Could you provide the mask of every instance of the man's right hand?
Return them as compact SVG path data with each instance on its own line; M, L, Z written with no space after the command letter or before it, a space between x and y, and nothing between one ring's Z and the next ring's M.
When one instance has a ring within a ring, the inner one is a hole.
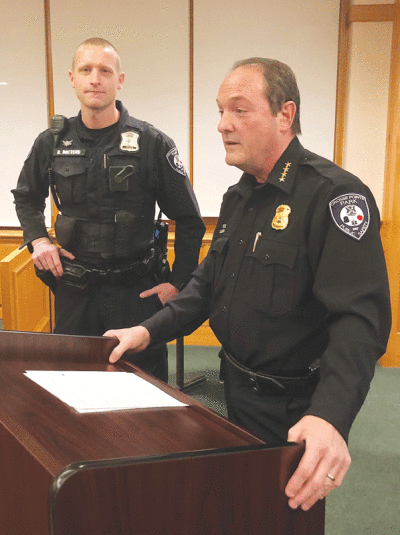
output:
M150 334L146 328L140 325L134 327L114 330L110 330L104 333L103 336L111 337L115 337L119 340L119 344L114 349L110 355L109 360L110 363L114 363L118 361L126 351L130 350L133 352L139 352L144 350L151 343Z
M32 258L35 265L40 271L51 271L58 280L63 274L63 268L60 260L60 256L64 256L72 260L75 258L73 254L63 249L56 246L49 241L48 238L40 238L31 242L33 249Z

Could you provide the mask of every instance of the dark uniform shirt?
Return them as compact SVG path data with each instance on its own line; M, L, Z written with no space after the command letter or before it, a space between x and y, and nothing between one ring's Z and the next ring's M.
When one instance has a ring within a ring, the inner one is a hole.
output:
M188 281L198 262L198 256L205 227L200 215L196 199L175 145L171 139L148 123L130 117L127 110L117 101L120 117L118 123L104 129L90 130L85 127L79 115L68 120L67 130L61 135L53 154L54 140L53 134L48 130L39 135L22 169L17 186L13 191L17 212L24 234L24 245L47 234L44 216L45 200L49 194L49 177L48 170L52 165L52 177L61 205L62 217L57 220L56 233L59 243L75 255L78 260L94 264L105 261L143 256L152 239L156 203L167 217L176 221L175 244L175 261L172 269L171 282L178 286ZM70 238L69 243L63 243L64 234Z
M333 424L346 439L351 425L367 394L376 362L385 351L391 323L391 316L387 273L379 234L380 216L371 192L360 180L327 160L304 149L295 137L276 164L266 183L261 184L247 174L225 193L218 222L208 256L198 268L185 291L159 314L143 323L150 333L153 343L170 338L172 332L189 332L209 317L211 327L222 345L241 363L252 370L279 375L291 375L306 370L315 359L320 359L320 380L307 413L323 418Z

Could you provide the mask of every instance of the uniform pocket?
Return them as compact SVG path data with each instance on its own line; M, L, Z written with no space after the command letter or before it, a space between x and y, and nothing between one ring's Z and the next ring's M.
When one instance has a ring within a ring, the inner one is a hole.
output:
M62 204L63 203L69 203L80 204L86 202L87 196L87 168L85 159L78 157L67 159L61 158L55 158L53 165L53 176L57 194Z
M293 302L295 290L296 274L293 268L298 254L298 246L260 238L254 251L248 251L245 259L248 290L248 304L254 309L274 315L281 315L287 312L291 309Z

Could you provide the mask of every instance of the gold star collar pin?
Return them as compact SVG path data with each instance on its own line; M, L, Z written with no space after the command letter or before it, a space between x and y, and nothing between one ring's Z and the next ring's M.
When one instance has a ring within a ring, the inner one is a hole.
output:
M288 172L291 165L291 162L287 162L285 165L285 166L279 179L280 182L284 182L286 178Z

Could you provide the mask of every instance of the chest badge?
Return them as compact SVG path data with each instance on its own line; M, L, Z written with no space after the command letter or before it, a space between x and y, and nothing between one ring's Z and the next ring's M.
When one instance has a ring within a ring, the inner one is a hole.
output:
M281 205L276 209L276 213L273 219L272 224L272 228L276 230L282 230L286 228L288 226L289 222L289 214L291 213L291 209L289 206L285 205Z
M134 152L138 152L139 150L139 134L135 132L129 131L121 133L121 142L119 147L121 151L133 153Z

